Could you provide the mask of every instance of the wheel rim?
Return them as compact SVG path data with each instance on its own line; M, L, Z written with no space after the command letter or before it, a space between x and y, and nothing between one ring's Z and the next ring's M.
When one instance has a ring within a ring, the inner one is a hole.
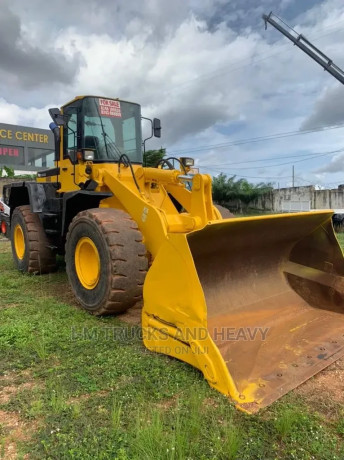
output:
M24 234L22 228L19 223L15 226L14 233L14 244L17 257L21 260L24 258L25 252L25 241Z
M90 290L95 288L97 286L100 276L100 259L98 250L95 244L90 238L86 237L82 237L78 242L76 247L75 254L75 266L77 275L79 280L83 287Z

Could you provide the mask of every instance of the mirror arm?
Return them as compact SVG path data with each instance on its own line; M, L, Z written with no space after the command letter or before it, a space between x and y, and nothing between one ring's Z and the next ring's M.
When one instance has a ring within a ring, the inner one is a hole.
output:
M151 125L151 135L143 140L142 145L143 143L143 157L145 162L144 166L146 166L145 155L145 149L146 141L152 138L154 134L153 129L153 121L151 119L141 116L141 119L144 119L150 121Z

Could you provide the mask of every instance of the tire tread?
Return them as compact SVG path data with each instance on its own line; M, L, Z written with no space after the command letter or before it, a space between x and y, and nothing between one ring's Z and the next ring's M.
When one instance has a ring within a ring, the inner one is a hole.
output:
M109 284L109 288L107 297L97 310L91 312L97 315L103 315L120 313L125 311L136 304L142 297L142 288L148 267L148 263L145 246L142 241L142 235L135 222L126 212L116 209L96 208L83 211L77 214L72 221L69 227L66 240L66 249L71 232L80 219L95 221L110 252L111 274L111 279L108 280Z
M56 256L52 250L48 247L49 242L41 222L37 213L32 213L30 205L18 206L14 211L13 216L20 214L23 219L28 240L29 251L28 256L29 257L28 262L27 272L31 274L46 274L55 271L56 267Z

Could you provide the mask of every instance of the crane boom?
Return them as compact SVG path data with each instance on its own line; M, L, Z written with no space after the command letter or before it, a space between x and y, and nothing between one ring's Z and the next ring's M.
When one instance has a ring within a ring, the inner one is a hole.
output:
M265 23L265 28L267 28L267 23L269 23L290 40L303 51L314 60L335 78L344 85L344 71L339 67L327 56L302 35L296 32L285 23L277 16L275 16L271 11L269 15L263 14L262 18L264 19ZM280 23L271 17L274 16L282 22ZM291 32L288 31L287 28L282 25L282 23L286 25ZM295 37L293 33L297 35Z

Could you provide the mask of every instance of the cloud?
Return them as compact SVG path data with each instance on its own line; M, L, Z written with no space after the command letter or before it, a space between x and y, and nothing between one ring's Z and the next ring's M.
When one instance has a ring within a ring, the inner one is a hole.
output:
M318 169L314 171L315 174L328 173L334 173L343 172L344 170L344 153L334 156L329 163Z
M141 29L135 37L114 40L107 34L92 34L85 36L73 28L64 31L63 53L69 54L71 45L82 55L83 63L73 83L63 95L67 100L77 94L98 94L130 100L142 103L144 115L161 117L164 125L164 142L170 143L175 142L188 135L198 133L217 123L221 123L240 118L240 106L251 97L251 89L247 86L240 87L237 81L241 74L235 74L229 79L227 72L231 70L230 66L216 78L200 78L209 68L222 68L229 56L245 56L248 60L257 48L258 37L237 37L230 29L224 28L212 33L205 27L205 23L191 15L162 42L149 42L151 33L150 29Z
M42 47L33 46L23 32L21 24L21 18L4 4L1 8L0 23L0 41L1 45L0 52L0 72L1 78L7 80L8 86L15 86L27 89L38 87L43 84L53 84L60 83L67 84L72 82L79 65L78 55L74 55L69 59L51 46L46 44Z
M262 17L263 12L267 14L272 10L276 9L276 0L260 0L258 3L257 0L245 0L245 4L244 9L242 1L238 0L233 0L229 2L226 0L202 0L195 8L200 18L206 21L209 29L215 31L219 24L225 23L234 30L238 32L251 29L261 29L263 24ZM290 4L294 3L294 0L281 0L278 5L279 13L282 13Z
M273 29L264 30L261 12L269 12L275 3L271 0L250 0L246 2L218 0L162 2L158 0L128 0L124 2L109 0L60 0L46 7L46 0L11 0L10 7L4 10L0 31L3 46L0 50L0 93L4 98L0 103L1 121L45 127L49 120L46 108L61 105L77 95L96 94L130 100L141 104L143 115L162 118L162 138L151 142L148 148L164 146L173 152L185 149L288 131L296 131L315 109L314 102L331 77ZM207 149L196 153L200 164L222 169L222 163L291 154L334 150L341 147L340 133L324 133L220 149ZM317 44L335 58L342 54L341 40L344 34L335 24L344 19L342 0L324 0L319 4L282 0L278 9L287 14L287 21L294 26L297 14L298 29L311 38L317 36ZM251 161L252 169L235 170L245 176L260 176L291 177L291 166L255 170ZM311 170L323 164L299 163L298 172L306 171L305 179L311 178ZM327 36L322 38L317 31L325 29ZM232 173L228 165L223 171Z
M50 3L48 9L46 0L31 0L27 7L23 6L23 0L11 0L11 5L13 5L16 11L21 11L27 22L42 30L44 35L55 34L59 31L74 27L83 35L95 34L100 35L106 34L118 41L124 37L129 39L137 35L140 31L150 29L150 41L158 41L162 40L185 20L189 16L190 8L186 0L176 0L162 4L161 0L129 0L121 2L116 2L112 0L62 0ZM44 19L38 26L37 15Z
M57 105L53 103L41 108L33 107L29 107L24 110L19 106L15 104L11 104L6 101L2 98L0 98L0 105L1 121L10 124L17 124L21 125L47 129L49 124L51 120L48 113L48 109Z
M321 97L317 101L312 112L308 118L302 123L301 128L302 129L306 130L320 127L333 126L344 123L344 104L341 102L344 101L344 89L343 85L337 86L327 88Z

